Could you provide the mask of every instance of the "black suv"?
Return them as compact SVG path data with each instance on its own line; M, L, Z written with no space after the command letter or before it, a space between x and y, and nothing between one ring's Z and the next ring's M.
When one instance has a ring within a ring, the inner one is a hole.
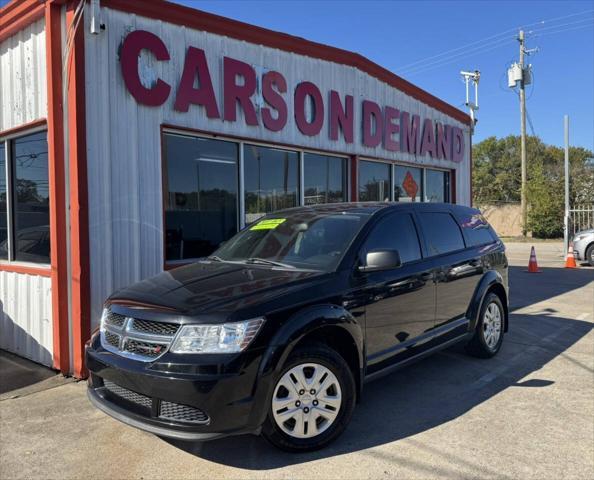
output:
M468 353L485 359L498 353L508 326L508 265L503 244L477 209L445 204L342 203L289 209L271 214L242 230L207 258L148 279L113 294L106 302L99 329L87 346L86 361L90 372L88 393L91 403L118 420L161 436L190 440L204 440L232 434L260 432L277 447L294 451L317 450L337 438L347 426L364 383L457 342L464 342Z

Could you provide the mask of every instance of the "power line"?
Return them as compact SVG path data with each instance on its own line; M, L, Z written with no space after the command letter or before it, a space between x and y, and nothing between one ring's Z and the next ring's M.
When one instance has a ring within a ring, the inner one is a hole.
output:
M479 50L483 48L488 47L504 40L506 34L517 31L517 28L512 28L501 32L497 34L489 36L477 41L472 42L456 48L448 50L402 66L399 70L403 74L409 74L413 72L417 73L417 70L436 64L449 59L449 57L445 59L439 58L450 54L474 46L471 51ZM577 16L594 12L594 9L583 11L561 16L524 25L524 28L536 25L542 25ZM541 29L536 29L535 32L561 27L567 25L581 23L590 19L584 19L576 22L570 22L566 24L553 25L544 27ZM454 56L457 57L467 54L469 52L465 51Z
M452 57L448 58L415 68L407 72L399 73L402 75L410 76L418 74L453 63L463 58L467 58L478 54L488 52L514 42L515 40L515 36L507 39L504 39L505 41L490 45L486 45L480 48L459 54Z

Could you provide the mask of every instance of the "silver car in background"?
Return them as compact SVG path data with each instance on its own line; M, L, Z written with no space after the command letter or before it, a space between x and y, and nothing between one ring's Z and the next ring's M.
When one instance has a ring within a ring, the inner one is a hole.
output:
M588 229L575 233L573 240L574 255L577 261L586 261L592 266L594 266L594 229Z

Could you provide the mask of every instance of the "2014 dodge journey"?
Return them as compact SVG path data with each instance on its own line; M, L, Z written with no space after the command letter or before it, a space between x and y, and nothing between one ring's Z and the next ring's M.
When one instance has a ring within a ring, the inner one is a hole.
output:
M118 420L161 436L190 440L205 440L238 433L262 433L274 446L293 451L315 450L331 443L347 427L364 383L460 341L471 355L488 358L499 352L508 324L508 267L504 245L477 209L447 204L347 203L294 208L270 214L238 233L207 258L150 278L113 294L106 302L99 329L87 346L86 360L89 371L88 395L93 404Z

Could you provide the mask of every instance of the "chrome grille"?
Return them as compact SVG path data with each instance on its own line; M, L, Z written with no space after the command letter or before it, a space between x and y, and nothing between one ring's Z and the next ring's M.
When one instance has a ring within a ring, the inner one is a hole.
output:
M135 392L127 389L107 380L104 380L104 385L106 389L114 395L128 401L139 405L148 408L152 408L152 398Z
M143 320L139 319L132 319L132 322L130 326L130 331L133 331L158 335L173 335L179 330L179 325L175 324L152 321Z
M116 326L114 327L122 328L125 322L126 318L124 315L122 315L109 311L107 315L105 320L106 324Z
M193 407L170 402L162 401L161 404L159 417L163 419L192 423L207 423L209 419L207 414L200 409Z
M167 351L180 327L179 324L132 318L114 312L110 311L105 313L101 331L101 344L107 350L122 356L145 362L153 361Z
M134 339L128 338L125 342L123 350L134 354L141 355L148 357L154 358L160 356L167 348L167 344L161 344L149 342L139 341Z
M108 344L116 348L118 348L120 339L120 335L113 333L109 331L105 331L104 336L105 334L105 339Z

